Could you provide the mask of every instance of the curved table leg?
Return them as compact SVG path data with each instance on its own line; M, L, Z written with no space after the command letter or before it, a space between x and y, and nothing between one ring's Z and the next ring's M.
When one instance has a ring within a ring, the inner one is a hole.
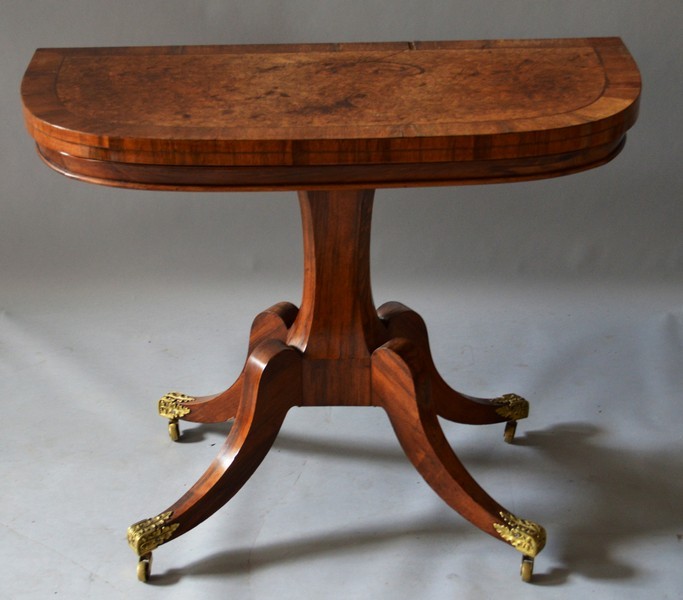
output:
M208 469L187 493L168 509L155 517L135 523L128 530L128 542L139 557L138 576L141 580L148 580L152 551L162 544L185 533L205 520L231 499L250 477L271 448L289 408L301 403L302 397L301 355L298 351L277 340L267 340L256 347L249 357L244 372L244 387L235 422L220 452Z
M217 423L227 421L235 417L242 394L244 379L244 369L233 385L222 393L207 396L195 397L176 392L171 392L163 396L158 403L158 409L159 415L169 420L169 435L174 442L180 438L179 420L203 423ZM267 339L285 340L289 328L294 321L298 312L297 307L287 301L275 305L257 315L252 324L249 339L249 354L253 351L256 346Z
M533 559L545 544L545 531L538 524L515 517L488 495L470 475L450 446L439 424L435 407L431 401L431 381L429 365L420 349L407 339L394 339L376 350L372 357L372 383L374 401L385 409L405 453L426 481L446 503L481 530L511 545L523 554L522 572L525 580L530 579Z
M452 389L439 374L431 355L426 325L419 314L398 302L387 302L378 309L378 315L386 322L391 338L407 338L424 354L425 368L430 381L431 393L436 413L442 418L464 424L488 424L506 422L505 439L508 443L513 440L517 421L527 417L529 413L529 402L516 394L509 394L493 399L482 399L469 396Z

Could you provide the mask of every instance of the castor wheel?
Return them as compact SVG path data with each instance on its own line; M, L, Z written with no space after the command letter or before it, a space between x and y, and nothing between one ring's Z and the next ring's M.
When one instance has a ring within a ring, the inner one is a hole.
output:
M169 392L158 401L158 409L159 415L168 419L169 423L168 427L169 435L172 441L178 441L180 437L179 419L186 417L191 411L188 405L196 400L196 398L177 392Z
M137 567L137 576L138 580L142 582L147 582L149 579L151 574L152 554L153 553L149 553L139 557L139 561Z
M511 420L506 423L504 434L504 441L507 443L512 443L515 437L517 425L517 420Z
M169 436L172 441L178 441L180 437L180 433L179 424L178 420L170 420L168 427Z
M528 583L531 581L533 573L534 558L525 555L522 559L520 572L522 581Z

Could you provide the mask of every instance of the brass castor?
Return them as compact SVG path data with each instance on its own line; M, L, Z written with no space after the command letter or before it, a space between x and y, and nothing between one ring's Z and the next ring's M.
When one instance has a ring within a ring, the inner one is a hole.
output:
M196 398L177 392L169 392L158 401L158 411L160 416L170 419L168 429L171 440L176 441L180 438L180 432L178 423L179 419L185 417L192 411L187 405L195 401Z
M533 573L534 558L525 555L522 559L520 572L522 581L526 583L532 582L531 581Z
M517 420L511 420L506 423L504 434L504 441L509 444L513 442L515 437L517 425Z
M179 440L180 434L179 423L177 419L169 420L168 430L170 439L175 442Z
M138 580L142 582L146 582L149 580L151 573L152 553L148 553L139 557L139 561L137 567L137 576Z

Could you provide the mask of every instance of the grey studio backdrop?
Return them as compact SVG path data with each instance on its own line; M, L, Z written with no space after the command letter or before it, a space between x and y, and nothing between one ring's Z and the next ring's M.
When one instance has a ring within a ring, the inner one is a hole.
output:
M683 13L679 0L505 1L288 1L0 0L0 385L3 419L0 514L0 557L9 574L0 585L8 598L174 597L194 592L208 598L400 598L569 597L597 592L601 598L681 597L683 556L681 394L683 363L683 185L682 152ZM436 361L447 379L462 391L483 396L518 391L532 400L532 420L521 425L518 447L501 447L502 430L446 428L453 444L487 489L504 504L549 527L549 546L537 559L535 588L517 583L515 553L467 527L429 491L403 458L382 415L319 409L289 417L281 440L253 481L214 520L155 553L157 580L145 588L134 580L134 557L122 540L126 525L168 507L201 473L227 429L187 427L186 444L171 445L155 412L154 399L174 386L198 394L220 391L239 370L251 317L277 300L300 301L302 251L298 209L294 193L163 193L113 189L69 181L41 164L23 127L18 88L23 72L36 47L621 36L640 65L644 86L640 117L621 155L603 168L559 179L494 186L380 190L373 219L373 282L377 303L397 298L422 313L429 327Z

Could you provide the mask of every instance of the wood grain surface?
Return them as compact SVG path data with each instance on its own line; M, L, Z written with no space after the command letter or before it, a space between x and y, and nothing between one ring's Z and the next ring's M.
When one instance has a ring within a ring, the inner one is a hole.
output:
M311 189L324 187L456 184L555 176L601 164L619 152L626 132L637 116L641 80L635 63L619 38L404 43L65 49L40 49L34 55L21 85L26 124L47 163L67 175L94 182L133 187L169 189Z

